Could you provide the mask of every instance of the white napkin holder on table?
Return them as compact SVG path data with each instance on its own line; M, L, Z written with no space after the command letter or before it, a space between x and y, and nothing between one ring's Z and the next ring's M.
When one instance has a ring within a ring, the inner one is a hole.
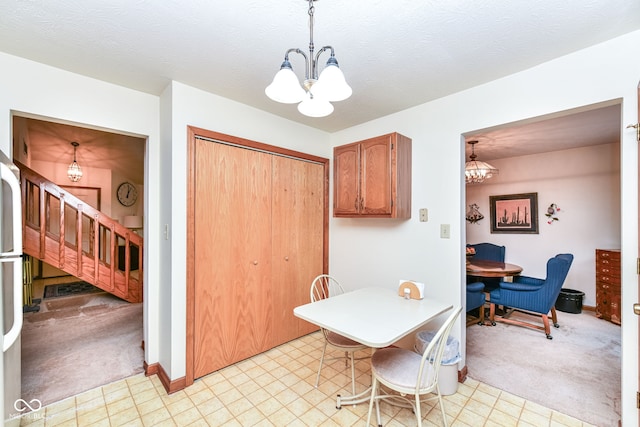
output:
M408 280L400 280L399 282L398 295L403 297L407 299L424 299L424 283Z

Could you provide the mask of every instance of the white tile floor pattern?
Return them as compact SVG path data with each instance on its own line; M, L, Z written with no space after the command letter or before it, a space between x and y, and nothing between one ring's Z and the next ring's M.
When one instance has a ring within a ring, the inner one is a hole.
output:
M348 395L350 391L350 370L341 359L325 364L319 387L314 389L315 377L322 348L322 336L318 331L203 377L184 390L168 395L156 376L146 377L141 374L74 396L23 416L20 425L33 427L68 426L180 426L365 426L368 404L348 405L336 410L336 394ZM538 427L591 426L578 420L468 378L464 384L459 384L457 393L445 397L445 406L450 427L507 426ZM413 414L410 409L396 408L382 402L381 407L383 425L391 427L417 425ZM370 384L370 369L368 360L356 361L358 390L362 390ZM423 412L425 427L440 426L440 408L424 405Z

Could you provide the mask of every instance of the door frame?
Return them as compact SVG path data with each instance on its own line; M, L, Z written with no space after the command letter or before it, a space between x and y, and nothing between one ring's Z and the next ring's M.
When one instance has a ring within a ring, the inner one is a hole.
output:
M324 168L324 198L323 226L324 230L323 253L323 273L328 273L329 225L329 159L324 158L309 154L246 139L204 129L192 126L187 126L188 135L187 140L188 173L187 180L187 214L186 293L186 327L185 384L186 388L194 382L195 366L194 362L195 352L195 277L194 273L195 265L195 219L195 154L196 138L201 137L240 147L322 164Z

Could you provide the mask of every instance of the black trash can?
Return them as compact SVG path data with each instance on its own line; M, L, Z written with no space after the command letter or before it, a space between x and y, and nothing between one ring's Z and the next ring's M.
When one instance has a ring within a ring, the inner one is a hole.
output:
M584 296L585 296L584 292L572 289L562 288L557 299L555 304L555 308L563 312L578 314L581 313L583 301Z

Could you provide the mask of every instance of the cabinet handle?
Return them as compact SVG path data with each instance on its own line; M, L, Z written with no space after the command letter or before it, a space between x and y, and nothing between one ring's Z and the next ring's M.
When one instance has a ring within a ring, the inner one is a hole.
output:
M364 209L364 201L362 197L360 200L360 211L363 211Z
M289 259L288 255L287 257L286 255L284 258L285 261L288 261Z
M256 260L254 260L253 263L253 265L258 265L258 261Z
M358 198L356 197L354 201L354 208L357 212L358 208Z

